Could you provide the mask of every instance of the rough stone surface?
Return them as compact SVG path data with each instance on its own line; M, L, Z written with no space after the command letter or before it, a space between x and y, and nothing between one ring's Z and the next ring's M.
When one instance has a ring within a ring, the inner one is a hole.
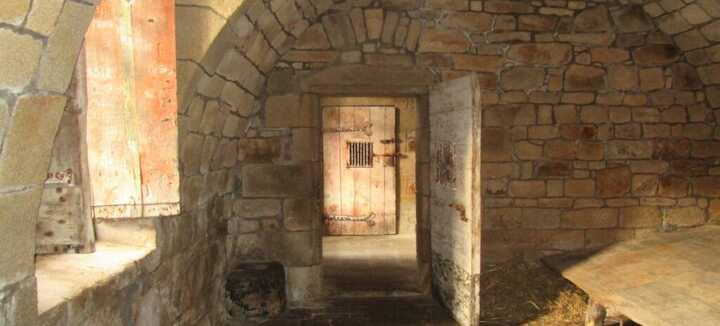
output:
M718 29L719 7L715 0L651 2L641 6L613 0L593 3L579 1L534 3L518 1L393 1L344 3L322 0L289 2L277 0L247 4L240 15L232 15L238 4L232 1L178 0L176 8L180 88L184 97L179 108L183 174L183 206L192 216L157 221L163 258L152 269L165 276L161 281L151 272L126 281L132 285L162 283L160 292L136 285L112 292L114 297L146 305L133 310L150 323L215 324L211 306L223 307L208 291L225 267L249 258L281 261L289 267L306 269L287 277L299 284L320 260L316 226L305 219L308 202L318 198L319 169L311 135L319 135L319 120L311 108L316 104L299 93L424 94L429 85L475 72L483 91L484 207L506 211L508 238L489 237L485 247L493 259L507 259L516 254L527 258L562 251L587 248L625 238L602 234L640 234L656 228L658 209L669 225L700 226L716 214L718 201L715 132L718 116L711 110L720 107ZM64 94L73 69L84 27L96 1L12 1L2 7L0 36L9 51L0 52L0 102L13 106L2 113L4 142L0 163L19 169L20 177L4 173L5 196L43 180L42 161L52 142L57 108L26 115L18 108L40 90ZM64 305L52 314L76 324L143 324L132 317L120 317L117 309L82 311L83 317L67 320ZM234 210L239 200L269 200L266 206ZM29 298L36 298L31 281L22 280ZM270 88L265 89L267 76L274 76Z
M591 91L601 89L605 87L605 72L603 69L587 66L573 65L566 71L565 82L565 89L572 91L576 91L587 90Z
M0 87L4 88L8 88L15 91L19 91L28 86L37 68L42 46L42 42L34 39L30 36L17 34L10 30L2 29L0 32L0 43L7 45L0 55L0 60L3 64L0 67L0 75L3 77L0 80Z

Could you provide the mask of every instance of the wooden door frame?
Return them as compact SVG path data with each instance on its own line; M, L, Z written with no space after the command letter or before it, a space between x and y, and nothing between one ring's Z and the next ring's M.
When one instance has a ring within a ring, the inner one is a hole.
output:
M430 179L429 166L429 126L427 93L421 95L411 96L407 95L394 97L388 96L362 96L320 95L317 104L317 111L320 118L320 126L324 126L321 113L324 107L333 106L393 106L399 110L415 110L417 115L415 180L416 190L416 226L415 230L416 238L416 258L418 266L418 292L424 294L430 294L432 286L431 267L432 252L430 247L429 190ZM323 182L319 182L320 188L320 207L324 207L323 199L324 195ZM318 232L321 258L323 250L322 241L325 232ZM323 171L323 159L320 159L320 170ZM320 146L320 157L323 158L322 146ZM324 177L324 173L320 171L320 179ZM396 190L396 197L401 194ZM397 176L400 175L399 166ZM400 187L398 182L395 187ZM322 219L322 213L318 218ZM398 199L397 204L401 204Z

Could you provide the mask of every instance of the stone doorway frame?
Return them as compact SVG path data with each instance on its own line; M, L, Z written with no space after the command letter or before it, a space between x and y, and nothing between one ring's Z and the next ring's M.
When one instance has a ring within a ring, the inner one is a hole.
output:
M430 175L429 168L429 134L427 93L419 95L378 96L361 95L307 94L316 97L314 109L321 118L323 107L332 106L393 106L398 108L399 114L399 120L403 118L402 111L413 111L416 119L415 140L415 159L414 180L416 192L415 205L415 224L417 273L417 292L426 295L431 294L431 272L430 223L428 214L430 197L429 190ZM320 248L320 264L322 267L322 239L325 233L321 229L318 233ZM319 182L320 188L320 207L324 206L323 199L324 189L322 189L322 182ZM321 180L325 177L321 171L318 176ZM319 213L320 224L322 229L322 215ZM322 146L320 145L320 157L322 157ZM322 172L322 158L319 165ZM321 138L316 144L322 144ZM400 191L396 195L400 198ZM319 125L322 126L322 119Z

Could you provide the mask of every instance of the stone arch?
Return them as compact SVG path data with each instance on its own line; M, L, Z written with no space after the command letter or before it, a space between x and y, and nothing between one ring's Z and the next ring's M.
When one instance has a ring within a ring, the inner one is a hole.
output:
M703 0L690 3L685 3L670 1L646 1L643 7L645 11L652 19L659 29L672 37L674 43L680 50L689 64L694 65L699 74L699 78L706 87L706 95L709 105L713 108L720 108L720 81L717 76L720 71L720 31L720 1L714 0Z
M296 32L286 33L294 43L284 43L273 60L248 53L246 43L213 47L212 52L218 63L215 70L207 69L188 89L193 102L217 101L231 112L239 106L251 107L251 113L241 114L243 129L250 131L258 127L288 127L268 120L271 116L293 122L292 110L304 115L311 98L299 94L330 92L338 94L387 94L379 87L356 87L366 73L366 85L383 82L383 76L418 73L418 90L434 82L476 72L484 85L486 136L501 140L488 145L487 164L496 170L486 185L492 206L486 213L493 234L487 238L498 243L489 249L500 258L519 252L531 258L539 254L597 246L633 235L620 223L620 209L573 206L575 195L564 195L568 188L590 197L613 191L604 182L627 170L607 168L608 161L633 159L621 148L626 138L642 144L643 124L650 123L646 133L660 132L654 137L673 136L669 124L676 124L675 134L682 138L657 142L665 149L646 147L638 157L673 160L701 158L668 149L694 141L710 141L716 118L703 91L706 84L692 63L688 63L672 37L659 29L641 6L610 2L572 2L561 8L521 2L489 1L477 5L463 2L423 3L395 1L378 3L351 2L332 5L325 13L303 22ZM580 209L611 214L612 225L597 225L574 221L573 211ZM524 216L538 214L555 226L548 229L524 220ZM379 13L373 37L368 34L374 11ZM240 16L247 26L257 27L259 20ZM271 114L273 105L293 109L280 114ZM595 166L587 169L569 166L567 160L577 160L580 166ZM521 191L539 185L543 194ZM653 214L659 221L661 210L651 203ZM640 196L626 201L640 203ZM187 117L203 115L188 111ZM416 39L412 41L413 29L417 29ZM571 174L581 180L567 180ZM632 197L630 189L622 194ZM376 37L375 45L367 40Z
M607 92L590 94L582 88L563 92L553 89L568 84L567 71L557 74L555 65L545 62L525 63L490 72L482 70L497 63L498 46L519 52L513 62L527 60L522 51L544 52L543 46L527 50L523 43L567 43L579 48L571 63L595 62L594 55L604 60L601 70L583 68L577 72L602 74L603 86L617 57L629 59L629 52L606 44L611 40L595 33L550 33L546 26L557 32L566 16L579 17L586 9L586 2L569 1L566 7L535 6L526 2L485 1L430 1L421 8L415 1L386 1L383 6L394 11L412 10L429 24L450 25L474 42L480 40L483 46L451 53L420 51L425 59L414 58L414 64L425 63L445 78L474 70L485 76L488 90L501 88L505 79L520 76L532 76L543 70L542 87L490 92L486 99L490 120L497 124L488 129L502 139L509 135L502 127L506 124L521 126L530 132L524 113L531 104L534 121L579 121L586 118L607 121L611 114L588 103L615 106L627 105L628 109L612 113L619 119L636 116L651 119L677 119L684 142L665 143L659 149L647 148L632 152L624 151L620 143L604 149L604 153L647 156L662 159L679 154L686 169L697 167L690 158L715 157L703 144L713 145L712 133L717 122L696 92L669 89L660 84L648 85L649 96L643 96L643 77L666 79L663 70L668 64L639 64L638 75L639 91L626 94L613 87L604 87ZM233 158L211 159L218 152L233 152L231 142L220 138L238 139L250 121L263 120L255 113L262 108L263 87L266 77L248 78L245 71L270 72L275 64L262 54L269 44L274 44L278 56L286 54L303 31L330 9L342 11L356 7L369 8L360 2L305 1L207 2L178 0L179 46L187 49L178 53L181 94L181 128L187 128L181 150L187 153L206 153L199 164L183 155L183 165L197 164L198 172L185 174L185 196L198 197L205 184L212 186L215 193L230 194L223 182L232 178ZM0 40L9 47L0 56L0 106L6 113L2 152L0 156L0 180L3 190L2 201L11 220L2 222L3 237L17 248L0 259L18 262L0 269L2 285L17 285L19 297L33 297L34 293L32 234L35 226L32 218L15 219L36 216L37 190L45 172L52 142L66 98L65 94L84 33L92 15L95 1L32 1L10 1L0 17ZM712 107L719 107L718 73L717 0L705 0L687 4L677 1L673 8L657 2L648 3L644 8L660 28L670 34L709 91L704 96ZM496 236L513 240L528 248L556 251L623 238L628 233L589 221L577 222L559 206L535 208L534 215L551 225L564 225L581 229L517 231L506 227L510 225L532 226L525 217L529 209L518 206L502 206L504 196L494 201L500 207L486 215L499 228ZM513 178L523 166L521 161L508 170L503 166L519 155L537 155L537 144L523 141L515 143L500 142L495 153L500 181L488 183L494 190L520 194L522 180ZM571 151L562 139L546 143L541 137L546 134L584 135L584 130L570 128L560 131L544 125L532 125L542 151L562 156ZM537 166L531 173L567 173L562 165ZM589 178L580 178L580 182L564 182L563 187L584 191L589 187ZM207 111L239 112L242 106L252 108L248 114L205 116ZM702 211L702 221L715 217L707 205L697 205L701 209L688 211ZM696 201L717 201L710 192L703 190L699 197L688 197ZM623 176L627 169L621 168L603 172L608 176ZM706 180L688 179L701 190L712 178ZM617 216L619 208L602 209L603 216ZM686 144L691 141L702 143L692 148L699 154L690 154ZM536 193L521 193L524 199L539 201ZM628 71L613 67L613 76L624 76ZM26 315L16 317L25 321L35 319L32 310ZM709 17L695 20L698 7ZM599 155L588 145L582 155ZM215 135L212 141L198 131L203 129ZM593 138L605 132L602 126L596 126ZM217 208L221 215L232 214L232 209ZM679 17L684 19L680 29L672 22ZM230 48L244 49L244 54L227 52ZM547 201L547 205L564 205L561 200ZM664 109L644 111L647 104ZM540 77L527 82L532 86L540 84ZM263 31L263 38L251 37L259 29ZM546 191L550 191L550 181L542 180ZM483 32L467 30L485 25ZM215 151L216 146L227 146L227 151ZM698 220L688 220L684 225L696 225ZM478 40L472 39L472 33L483 34ZM567 105L584 107L567 111ZM213 161L225 170L212 168ZM653 36L643 35L645 43ZM676 173L684 167L675 165ZM623 208L627 217L632 212ZM659 136L666 133L659 127ZM212 191L201 195L211 197Z
M0 155L0 204L5 212L0 222L0 237L14 249L0 252L0 260L7 262L0 269L0 287L6 289L8 303L15 313L0 319L11 324L33 324L37 316L35 268L34 264L36 219L41 195L41 186L45 179L55 134L67 100L65 93L70 82L83 37L94 12L94 3L70 1L12 1L3 4L3 12L0 16L0 38L5 46L0 57L0 106L2 125L0 129L2 148Z

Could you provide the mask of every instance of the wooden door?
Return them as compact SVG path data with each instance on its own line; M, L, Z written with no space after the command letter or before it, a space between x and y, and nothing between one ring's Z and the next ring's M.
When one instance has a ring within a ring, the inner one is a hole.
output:
M397 158L396 129L396 109L392 107L324 107L323 112L324 197L324 216L326 235L375 235L396 234L397 215L396 202L396 174Z
M481 191L480 176L480 128L481 124L480 99L477 80L472 75L443 83L432 88L430 94L429 118L430 124L431 176L431 196L430 207L433 284L439 299L451 312L456 320L463 326L479 326L480 300L479 280L480 272Z

